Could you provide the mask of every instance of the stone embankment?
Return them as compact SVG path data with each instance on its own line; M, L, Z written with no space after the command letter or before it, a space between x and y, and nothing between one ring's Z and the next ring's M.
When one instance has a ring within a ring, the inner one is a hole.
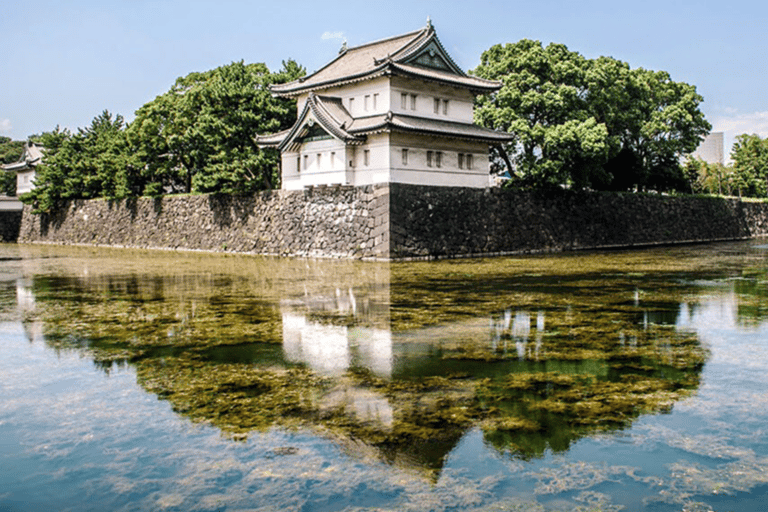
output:
M74 201L54 215L35 215L25 206L19 237L19 242L73 244L179 250L225 251L268 255L373 259L433 258L625 247L742 239L768 235L768 203L744 202L733 199L632 194L559 192L547 195L498 189L472 189L391 184L360 187L320 187L303 191L273 191L246 197L218 196L185 196L108 201Z
M665 196L654 194L593 193L564 191L554 194L488 189L484 190L393 185L391 189L391 245L393 257L446 256L527 252L544 252L657 245L744 239L768 235L768 203L709 197L681 196Z
M180 250L222 251L288 256L356 258L375 258L384 253L387 246L383 213L387 208L386 190L377 190L370 186L319 188L302 191L273 191L250 196L177 196L158 198L142 198L117 201L97 200L70 202L67 207L51 215L35 215L25 206L19 242L33 242Z

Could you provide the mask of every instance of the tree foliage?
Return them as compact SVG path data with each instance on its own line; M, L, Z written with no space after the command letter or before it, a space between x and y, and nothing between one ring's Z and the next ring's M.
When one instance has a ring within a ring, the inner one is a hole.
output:
M503 87L493 95L478 99L476 118L481 125L514 133L515 139L507 147L518 183L533 185L563 185L615 190L646 189L664 190L685 188L685 181L679 162L681 156L694 150L711 127L699 109L702 99L693 86L672 81L667 72L630 68L628 64L609 57L588 59L560 44L551 44L545 47L538 41L522 40L514 44L496 45L483 53L480 65L472 72L480 77L502 81Z
M287 61L279 73L270 73L265 64L247 64L237 62L202 73L193 73L178 79L171 89L139 109L128 131L128 138L139 160L145 164L132 178L132 186L146 194L153 195L169 191L243 193L275 187L279 178L276 174L278 156L275 152L258 149L253 138L256 134L273 132L290 127L295 120L295 106L292 102L272 97L268 85L298 78L306 72L293 61Z
M272 97L268 85L298 79L306 70L293 61L287 61L280 72L271 73L264 64L247 64L237 62L201 73L195 72L178 79L171 89L139 108L134 121L127 126L122 116L105 111L94 119L91 125L74 133L58 128L37 137L46 148L44 164L38 167L35 189L22 199L35 205L37 211L49 211L58 207L63 200L102 197L113 199L144 195L154 196L174 192L225 193L249 193L278 186L277 164L279 156L274 150L262 150L254 144L254 135L288 129L295 121L295 105L289 101Z
M755 134L742 134L737 137L730 156L733 162L733 172L735 183L740 195L745 195L753 197L766 197L768 193L768 139L763 139Z

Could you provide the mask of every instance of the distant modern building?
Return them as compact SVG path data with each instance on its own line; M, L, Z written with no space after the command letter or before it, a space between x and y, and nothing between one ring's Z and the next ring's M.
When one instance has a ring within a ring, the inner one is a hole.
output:
M698 158L710 164L724 164L724 132L713 132L708 135L705 138L696 150L692 153L692 157Z
M36 167L41 163L43 158L44 148L29 140L24 146L22 155L18 161L13 163L0 166L5 172L15 172L17 179L17 196L31 191L34 187L34 181L36 174Z
M410 33L347 49L345 42L336 58L316 72L293 82L271 86L274 96L297 99L298 120L290 130L255 138L259 146L279 148L281 155L282 189L302 189L310 186L339 184L357 186L391 182L412 184L482 188L489 186L489 146L511 140L511 135L472 124L475 95L495 92L502 84L468 75L455 64L438 39L429 19L426 27Z

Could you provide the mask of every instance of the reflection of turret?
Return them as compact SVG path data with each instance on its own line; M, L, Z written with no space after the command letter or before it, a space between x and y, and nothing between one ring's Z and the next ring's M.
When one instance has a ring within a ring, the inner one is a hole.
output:
M38 277L20 287L19 302L35 308L32 317L45 321L47 345L85 351L98 362L124 361L134 366L140 385L169 402L178 413L240 435L253 430L299 426L327 433L351 446L364 445L384 459L435 473L467 429L481 428L489 444L522 457L537 457L549 450L566 450L574 440L599 430L626 426L646 411L665 411L687 390L697 387L704 355L695 333L662 322L667 316L680 314L680 297L696 297L693 288L637 292L635 283L590 273L566 276L519 275L496 261L488 276L476 274L476 262L465 269L462 263L389 266L269 260L153 255L150 259L140 255L128 263L122 258L109 265L77 263L69 272L30 272Z
M392 340L390 331L370 328L327 325L309 321L304 316L283 312L283 350L288 361L306 364L315 371L323 375L341 375L351 367L366 368L381 377L390 377L392 373Z
M43 338L43 330L44 326L42 322L36 319L28 320L28 318L34 318L33 314L36 307L36 302L31 279L19 278L16 283L17 308L22 319L24 330L29 341L41 341Z

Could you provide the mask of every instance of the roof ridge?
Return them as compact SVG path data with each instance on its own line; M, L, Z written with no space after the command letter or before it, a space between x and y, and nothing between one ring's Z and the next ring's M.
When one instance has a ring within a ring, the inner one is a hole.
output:
M429 29L423 27L420 29L403 34L389 37L374 41L362 44L358 46L348 47L346 52L349 52L367 47L384 43L392 41L397 39L404 38L411 35L415 36Z

